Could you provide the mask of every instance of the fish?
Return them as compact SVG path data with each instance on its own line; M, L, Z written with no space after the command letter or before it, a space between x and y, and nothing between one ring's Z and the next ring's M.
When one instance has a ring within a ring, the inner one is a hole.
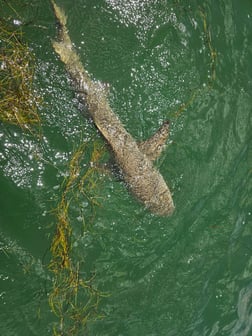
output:
M169 122L165 121L158 131L149 139L138 143L125 128L118 116L111 108L109 102L107 89L98 81L92 79L84 67L77 52L74 47L67 29L67 17L62 9L52 0L53 9L58 25L58 36L52 43L54 49L60 59L64 64L78 98L85 102L88 112L97 128L110 146L115 162L119 168L126 185L136 199L140 202L152 213L159 216L169 216L173 213L175 208L171 193L169 188L163 177L158 170L154 167L153 163L159 156L163 150L169 133Z

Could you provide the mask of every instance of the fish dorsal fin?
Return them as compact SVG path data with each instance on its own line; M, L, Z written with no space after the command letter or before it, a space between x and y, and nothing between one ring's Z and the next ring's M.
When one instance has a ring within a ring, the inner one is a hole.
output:
M152 161L156 160L160 155L166 145L166 141L169 135L169 121L165 121L155 134L148 139L144 141L138 143L138 146L141 151Z

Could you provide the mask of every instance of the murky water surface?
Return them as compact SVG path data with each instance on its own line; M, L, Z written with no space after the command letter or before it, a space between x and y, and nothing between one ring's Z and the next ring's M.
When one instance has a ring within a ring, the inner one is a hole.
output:
M97 315L105 317L88 323L86 335L131 336L213 336L217 335L252 336L252 204L251 193L252 151L251 147L252 79L252 1L210 0L206 1L124 0L62 0L57 2L67 12L69 32L86 68L93 78L109 84L109 97L111 105L132 135L139 140L149 138L166 118L171 121L171 132L167 148L156 164L173 192L176 211L171 218L162 218L152 215L130 195L120 178L101 171L94 189L99 201L94 203L91 199L71 200L71 215L73 258L80 267L80 275L89 278L95 275L91 285L106 293L97 308ZM2 16L14 19L23 26L24 36L36 58L36 71L35 86L44 100L39 110L43 122L40 138L15 127L2 123L0 129L0 184L1 188L0 233L0 335L53 335L53 326L60 324L59 318L51 311L48 301L54 278L48 267L51 258L50 249L56 226L56 219L52 212L62 194L62 184L69 174L69 160L80 143L86 143L86 151L92 152L95 143L104 143L89 118L81 115L64 68L54 52L50 42L56 35L55 20L50 2L32 1L11 3L16 13L4 3ZM83 169L91 163L84 158ZM75 334L85 334L81 328Z

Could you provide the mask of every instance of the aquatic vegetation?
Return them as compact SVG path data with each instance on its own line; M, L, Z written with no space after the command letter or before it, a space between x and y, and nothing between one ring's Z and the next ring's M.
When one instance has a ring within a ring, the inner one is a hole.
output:
M73 237L73 224L77 221L72 212L73 206L81 218L82 232L87 234L93 223L96 208L100 203L98 193L101 180L97 164L105 152L105 148L96 138L89 141L82 141L81 145L74 150L65 173L66 177L62 184L59 199L53 212L56 223L56 229L50 246L51 258L48 268L52 273L52 288L49 294L49 306L60 322L54 325L53 335L61 335L64 329L64 335L74 335L85 329L88 320L102 318L97 309L101 298L104 294L97 290L94 285L95 272L88 274L83 260L79 260L73 252L73 242L80 237ZM23 39L23 34L19 27L12 26L1 18L0 26L0 121L17 126L34 133L31 126L40 125L40 118L38 112L38 105L42 102L33 87L35 64L35 57ZM85 201L88 205L87 213L92 213L85 219L80 204ZM30 265L26 264L23 267L25 273L29 273ZM6 255L9 251L0 246L0 248Z
M177 118L192 104L197 96L199 92L199 89L194 89L191 94L189 98L185 103L181 104L179 108L174 114L175 117Z
M20 126L23 129L27 129L31 125L40 124L40 120L37 108L41 101L41 99L37 93L33 86L34 78L35 60L34 56L28 46L23 40L23 36L22 32L19 28L13 27L8 24L2 19L0 19L0 103L0 121Z
M214 82L216 79L216 71L217 57L217 53L213 45L212 41L210 28L208 24L206 12L202 9L199 9L197 12L200 17L201 17L203 24L204 41L205 47L209 50L210 62L209 61L210 66L208 80L208 85L205 85L208 91L209 90L213 87ZM198 88L193 89L188 99L185 103L181 104L179 108L174 114L176 118L180 116L194 101L195 99L202 91L202 87L198 87ZM204 91L205 87L203 87Z
M73 152L67 171L67 175L61 187L61 193L56 207L53 212L56 220L56 227L50 248L51 256L49 268L53 275L52 288L49 294L49 303L51 310L58 319L53 330L54 336L79 334L86 326L88 321L102 317L98 310L99 302L104 295L94 286L95 272L85 271L85 261L78 259L73 250L74 237L73 233L76 222L76 216L73 216L73 203L82 218L81 224L83 232L87 234L93 223L96 207L100 205L100 199L98 195L98 189L101 184L97 173L99 169L98 164L102 158L105 151L104 147L97 141L84 142ZM30 125L39 124L40 120L37 109L40 99L33 88L34 72L34 58L27 44L23 42L22 32L7 25L2 19L0 25L0 89L0 121L16 125L24 129L29 129ZM216 53L213 47L206 14L200 9L200 15L203 21L203 30L205 37L205 45L209 49L211 73L208 90L216 77ZM176 113L176 118L194 101L200 90L195 89L186 103L182 105ZM84 200L88 203L88 208L84 216L79 205ZM25 265L24 271L29 273L29 265ZM93 209L91 216L86 215ZM93 147L91 153L87 152Z
M98 193L97 172L98 168L97 163L101 159L105 152L104 146L94 140L91 155L88 155L88 143L85 142L78 148L73 153L67 170L69 174L62 184L62 193L56 208L54 210L57 223L56 231L51 244L51 254L52 256L49 268L53 273L53 287L49 297L49 304L53 313L58 317L59 323L54 328L54 335L61 335L64 329L64 335L75 335L85 328L88 321L102 317L97 310L101 298L104 294L97 290L93 284L95 274L91 274L88 279L84 278L81 271L82 265L80 261L75 258L73 251L73 225L74 219L71 215L71 207L72 203L80 202L84 199L88 201L91 208L98 205ZM89 157L90 164L83 171L85 155ZM89 226L84 224L83 231L87 234ZM87 224L91 225L92 219L90 217ZM86 223L83 217L83 223Z
M217 57L217 53L212 43L211 32L208 23L206 13L202 10L200 10L199 13L202 19L203 23L203 27L205 38L205 43L209 51L210 59L210 73L208 85L211 87L216 78L216 69Z

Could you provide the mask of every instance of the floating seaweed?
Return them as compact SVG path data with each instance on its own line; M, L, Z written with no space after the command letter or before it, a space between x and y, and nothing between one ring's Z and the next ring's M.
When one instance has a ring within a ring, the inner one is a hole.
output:
M0 19L0 121L20 126L23 129L29 129L30 125L40 124L40 120L37 109L39 104L41 103L41 99L33 87L35 63L35 58L27 44L23 40L23 35L20 29L12 26L2 19Z
M217 57L217 53L212 43L211 32L207 21L207 17L204 11L203 10L199 10L199 13L202 19L203 23L203 27L205 38L205 42L207 47L209 51L210 59L210 75L208 84L210 88L211 86L212 88L213 83L216 79L216 69Z
M217 52L214 47L212 42L211 33L208 23L207 19L207 15L203 9L199 8L198 11L197 11L202 20L203 24L204 42L206 47L209 51L210 61L210 65L208 83L204 89L210 90L213 86L214 83L216 79L216 72L217 56ZM181 104L177 111L173 114L176 118L180 116L188 107L192 105L196 97L202 92L202 88L198 87L199 88L194 88L191 93L190 96L186 102Z
M84 154L88 143L84 142L80 147L75 150L69 163L68 172L68 177L63 181L61 197L54 212L56 217L57 223L56 231L51 244L51 253L52 257L49 267L53 273L54 277L52 290L49 296L49 304L53 313L58 317L59 322L54 328L54 335L69 335L73 335L77 334L86 327L87 322L102 317L98 312L98 307L101 297L105 295L94 287L93 282L95 274L91 274L88 279L84 279L80 269L80 262L76 260L72 251L72 236L73 226L70 211L72 201L77 202L86 199L89 203L91 207L99 204L96 196L98 185L96 182L98 166L96 165L105 152L104 147L98 142L94 140L92 153L89 158L90 163L83 173L82 171ZM88 230L86 226L84 230L86 234ZM91 220L89 219L89 225Z

